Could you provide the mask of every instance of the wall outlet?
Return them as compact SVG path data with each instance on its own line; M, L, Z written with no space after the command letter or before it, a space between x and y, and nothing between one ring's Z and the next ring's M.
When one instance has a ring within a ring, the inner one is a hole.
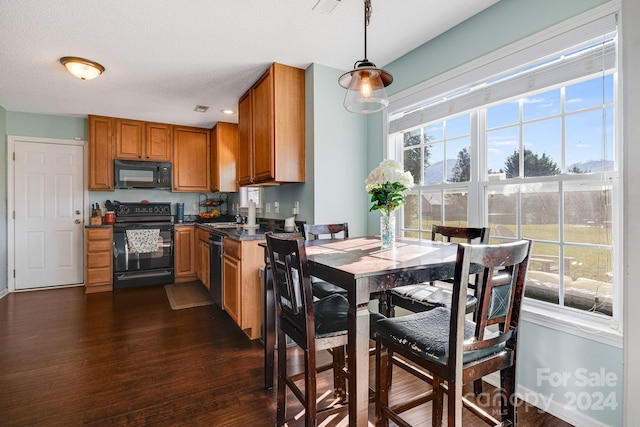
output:
M271 203L267 202L266 204L265 202L265 211L266 213L270 213L271 211Z
M193 212L196 213L199 211L199 207L197 203L194 203L192 206Z
M276 202L273 202L274 209L274 213L279 213L279 202L275 201Z

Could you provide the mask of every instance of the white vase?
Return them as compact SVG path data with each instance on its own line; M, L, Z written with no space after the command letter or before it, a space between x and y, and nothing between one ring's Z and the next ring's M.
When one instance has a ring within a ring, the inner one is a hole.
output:
M391 215L382 215L380 219L380 226L381 248L386 249L395 246L395 216Z

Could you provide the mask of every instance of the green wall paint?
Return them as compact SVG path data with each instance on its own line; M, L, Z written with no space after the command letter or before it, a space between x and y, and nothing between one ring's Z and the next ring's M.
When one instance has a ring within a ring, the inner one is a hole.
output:
M88 119L84 118L80 118L29 113L15 112L7 111L7 126L6 135L25 136L47 138L75 140L73 139L87 140Z

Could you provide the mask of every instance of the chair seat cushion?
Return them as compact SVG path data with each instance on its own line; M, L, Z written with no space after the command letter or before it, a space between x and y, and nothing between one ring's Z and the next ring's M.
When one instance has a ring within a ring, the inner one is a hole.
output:
M453 293L451 289L436 285L421 284L415 285L407 285L391 289L392 298L398 297L409 300L413 303L420 304L431 307L442 307L451 308L451 302ZM474 295L466 294L466 309L471 309L476 305L477 299Z
M340 335L347 333L347 318L349 307L348 300L343 296L338 294L334 294L316 301L313 303L316 337L321 338ZM375 324L378 320L386 318L382 315L377 313L370 312L370 325Z
M347 291L340 287L331 283L319 280L312 282L313 295L318 298L323 298L335 294L339 294L347 297Z
M449 352L450 309L438 307L432 310L399 317L387 318L378 321L372 325L375 332L392 340L399 346L403 347L423 358L432 360L443 365L447 363ZM463 355L463 362L467 363L498 352L504 349L504 345L498 345L484 349L468 352ZM475 323L465 319L465 339L473 338L475 329Z

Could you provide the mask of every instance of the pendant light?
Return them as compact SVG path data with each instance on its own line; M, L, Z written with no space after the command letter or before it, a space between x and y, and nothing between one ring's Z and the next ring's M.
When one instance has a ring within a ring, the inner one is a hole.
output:
M364 59L355 62L353 70L342 75L339 79L339 83L342 87L347 89L344 101L344 108L351 112L362 114L368 114L380 111L387 107L389 102L386 92L385 87L391 84L393 80L392 75L384 70L378 69L374 63L370 62L367 58L367 27L370 21L372 7L371 6L371 0L364 0Z
M59 60L71 74L83 80L90 80L96 78L105 71L105 68L100 64L96 62L82 58L76 57L63 57Z

